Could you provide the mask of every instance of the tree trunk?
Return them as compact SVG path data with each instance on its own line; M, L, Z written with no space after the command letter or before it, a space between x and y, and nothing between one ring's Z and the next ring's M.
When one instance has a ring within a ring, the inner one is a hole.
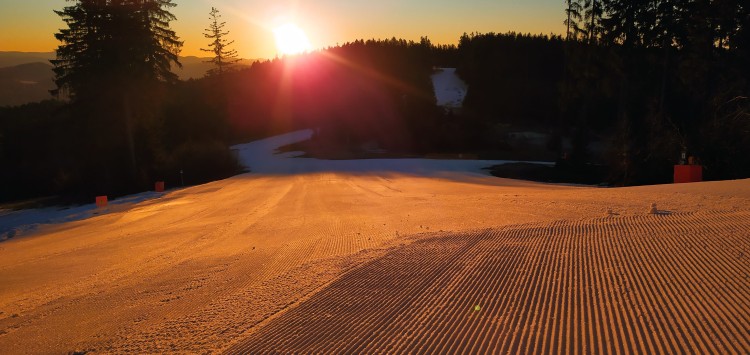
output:
M627 58L625 58L623 72L623 76L620 88L618 108L618 119L623 130L621 133L623 136L622 159L623 178L622 182L625 187L630 183L630 162L632 158L631 145L631 138L630 126L627 103L629 99L629 84Z
M569 41L570 37L570 30L571 10L571 1L573 0L567 0L567 6L568 4L567 11L567 23L566 21L567 27L566 38L566 42Z
M123 108L123 115L125 126L126 142L128 151L130 167L130 172L131 182L138 174L138 168L136 156L134 137L134 128L133 117L130 100L127 94L124 94L122 100Z
M597 2L596 0L592 0L591 18L590 23L589 40L589 44L593 46L595 35L595 28L596 22L595 22L597 7Z
M668 73L669 55L669 46L665 44L664 48L663 69L661 81L660 94L658 110L660 115L663 115L664 111L667 82Z

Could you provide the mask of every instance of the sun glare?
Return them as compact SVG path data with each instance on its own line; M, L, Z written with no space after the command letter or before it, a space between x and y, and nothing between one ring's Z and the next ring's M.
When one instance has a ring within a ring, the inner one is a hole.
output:
M276 44L279 54L284 55L290 55L297 54L311 50L311 45L306 34L302 29L295 25L290 23L278 27L273 30L276 40Z

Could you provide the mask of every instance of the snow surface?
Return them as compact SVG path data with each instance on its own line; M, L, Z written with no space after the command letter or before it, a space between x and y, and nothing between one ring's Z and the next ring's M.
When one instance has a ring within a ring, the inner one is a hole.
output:
M302 130L245 144L236 145L231 148L238 152L240 162L254 173L267 174L293 174L325 172L368 173L388 174L393 173L401 173L424 176L435 176L453 173L459 173L484 176L489 175L483 168L512 162L504 160L450 160L428 159L377 159L355 160L324 160L312 158L294 158L301 156L304 152L290 152L275 154L277 148L286 145L309 139L313 135L313 130ZM539 164L553 165L548 162L531 162Z
M487 174L482 172L482 168L506 163L509 161L409 159L328 160L323 160L308 158L294 158L304 154L300 152L289 152L276 155L276 150L282 146L306 140L312 136L312 130L303 130L244 144L237 145L231 148L238 152L240 163L254 173L267 174L295 174L319 172L380 173L403 173L426 176L444 175L448 173ZM62 208L56 207L16 211L0 210L0 241L12 238L36 229L39 225L63 223L80 220L108 212L116 208L124 208L138 202L160 196L155 193L143 193L110 201L110 207L105 210L99 209L93 204ZM466 94L466 84L455 74L456 68L440 68L438 73L434 74L432 78L438 105L448 108L460 108ZM535 162L542 164L551 164L544 162Z
M509 161L489 160L444 160L422 159L379 159L357 160L323 160L311 158L294 158L303 154L302 152L291 152L276 154L278 147L310 139L313 130L302 130L231 147L238 152L240 162L255 174L297 174L321 172L375 173L383 174L398 173L427 176L433 176L460 173L471 175L488 175L482 168L506 163ZM85 219L101 214L128 208L137 203L162 196L162 194L154 192L147 192L111 200L108 207L104 209L97 208L95 203L64 208L54 207L13 211L0 211L0 241L16 237L30 232L42 225L63 223ZM535 162L541 164L553 164L544 162Z
M127 354L198 353L555 353L750 353L750 277L750 180L619 188L572 187L482 176L475 170L451 173L450 178L433 175L467 166L457 161L392 166L398 162L365 160L358 163L393 169L418 166L425 173L359 173L366 168L349 166L352 162L332 162L287 158L296 154L271 155L278 143L307 138L310 132L300 132L236 147L243 161L262 171L177 190L83 220L42 227L27 235L0 243L0 350L2 354L97 353ZM323 168L354 169L342 172Z
M34 230L41 225L65 223L89 218L101 214L126 209L133 205L143 201L158 198L163 194L149 191L137 194L123 197L109 201L108 206L104 208L97 208L95 203L65 207L50 207L33 209L17 210L0 210L0 242Z
M671 347L681 353L705 348L707 353L748 353L750 338L744 325L750 314L750 267L744 254L750 246L750 180L616 189L576 188L486 177L471 182L400 174L388 176L326 172L294 175L248 174L168 193L161 199L143 201L129 209L40 230L34 234L0 243L0 344L3 354L88 352L93 353L357 353L410 352L447 353L472 348L500 354L520 343L529 346L527 353L544 353L557 343L561 349L576 349L575 338L591 339L591 352L614 353L616 343L631 353L658 353ZM696 335L697 343L684 340L682 331ZM660 214L649 214L650 203L656 203ZM651 343L643 342L638 334L652 334Z
M432 77L433 85L438 105L448 108L461 108L467 92L467 85L456 73L456 68L439 68L437 73L433 74Z

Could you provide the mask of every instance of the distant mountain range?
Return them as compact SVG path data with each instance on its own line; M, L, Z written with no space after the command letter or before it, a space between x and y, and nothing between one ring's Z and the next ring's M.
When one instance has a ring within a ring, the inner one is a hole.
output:
M54 88L52 66L49 61L55 58L55 52L0 52L0 106L11 106L40 101L51 98L49 91ZM212 68L212 64L204 62L210 58L202 58L193 56L179 57L183 67L173 70L182 80L203 77L208 70ZM256 60L243 60L239 64L249 66Z
M21 105L26 103L40 101L51 98L50 90L55 88L53 77L52 67L49 63L41 62L36 62L0 68L0 106L10 106Z
M186 56L184 57L180 57L180 63L182 64L182 68L175 68L174 72L178 75L180 79L185 80L192 78L196 79L204 76L208 70L212 69L213 64L205 62L211 58L191 56ZM254 62L259 60L257 59L241 59L238 65L245 66L250 66Z

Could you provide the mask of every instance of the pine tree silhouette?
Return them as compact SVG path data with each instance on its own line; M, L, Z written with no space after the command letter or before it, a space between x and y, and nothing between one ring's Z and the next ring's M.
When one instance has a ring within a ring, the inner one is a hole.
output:
M169 24L177 18L168 9L175 6L170 0L78 0L73 4L56 12L68 26L54 35L61 43L56 51L57 58L51 61L54 67L56 89L53 94L65 93L70 99L71 106L82 121L86 121L93 144L93 149L99 156L98 170L105 170L102 180L124 179L131 181L125 184L138 184L144 181L145 168L138 165L139 151L148 150L136 148L136 133L144 129L158 112L156 94L163 83L177 81L177 76L171 72L171 64L179 65L178 54L182 44ZM129 162L129 169L123 172L117 157ZM120 152L122 145L128 149L124 155Z
M227 22L220 22L221 16L218 9L212 7L209 18L211 22L203 34L205 38L212 40L207 49L201 48L202 51L213 53L214 57L210 60L206 62L215 64L215 68L211 69L207 74L208 76L217 75L222 75L227 71L232 69L233 65L239 61L236 50L227 48L235 42L226 40L226 37L230 32L222 30Z

